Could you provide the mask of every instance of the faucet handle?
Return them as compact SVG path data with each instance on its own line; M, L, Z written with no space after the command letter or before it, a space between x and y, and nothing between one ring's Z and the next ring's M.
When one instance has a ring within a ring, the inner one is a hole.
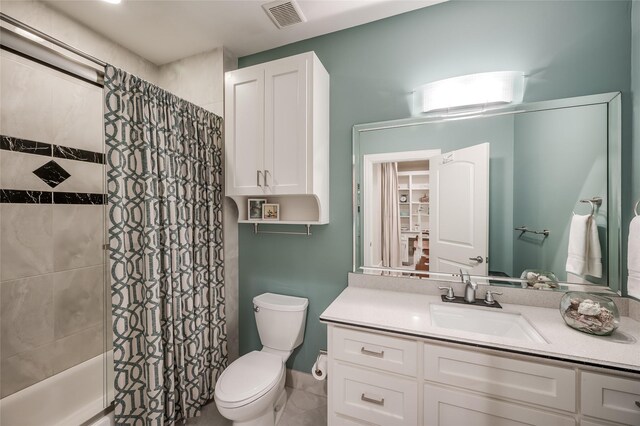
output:
M488 305L492 305L496 303L496 302L493 296L496 295L501 295L504 293L488 290L487 290L485 298L484 303Z
M443 286L439 287L437 287L441 290L446 290L448 294L444 295L444 297L446 300L454 300L455 298L454 292L452 287L451 286L447 287L441 287Z

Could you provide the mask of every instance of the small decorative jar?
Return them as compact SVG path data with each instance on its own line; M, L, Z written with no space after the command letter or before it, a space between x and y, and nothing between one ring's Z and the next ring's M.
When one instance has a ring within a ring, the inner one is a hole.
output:
M610 335L618 328L620 316L617 308L613 300L607 297L592 293L578 292L567 292L562 298L560 304L560 312L564 321L569 326L575 329L589 334L600 335Z

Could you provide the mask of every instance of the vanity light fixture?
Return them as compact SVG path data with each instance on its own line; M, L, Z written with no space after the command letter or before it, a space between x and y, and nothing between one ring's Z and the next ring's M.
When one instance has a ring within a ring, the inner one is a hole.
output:
M120 4L122 0L102 0L105 2L112 4Z
M422 113L437 111L445 111L482 108L522 102L524 93L524 71L501 71L473 74L441 80L423 85L416 90L417 100L417 110Z

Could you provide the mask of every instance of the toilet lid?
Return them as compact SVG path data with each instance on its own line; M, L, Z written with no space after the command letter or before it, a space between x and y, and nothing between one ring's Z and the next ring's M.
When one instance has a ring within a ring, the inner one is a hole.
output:
M282 357L265 352L253 351L241 357L232 363L222 374L216 384L215 391L216 399L223 404L236 407L248 404L265 394L275 386L281 377L284 366Z

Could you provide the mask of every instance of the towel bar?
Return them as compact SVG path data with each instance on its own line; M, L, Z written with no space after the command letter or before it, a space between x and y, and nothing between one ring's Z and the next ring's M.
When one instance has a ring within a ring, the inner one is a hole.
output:
M273 234L292 235L296 235L311 236L312 234L310 229L311 225L309 224L303 225L306 226L306 232L300 232L278 231L263 231L259 230L259 225L258 223L254 223L254 234Z
M527 226L522 226L514 228L514 231L520 231L521 235L525 233L531 233L539 235L544 235L546 239L550 234L550 230L545 229L541 231L534 230L530 230Z

